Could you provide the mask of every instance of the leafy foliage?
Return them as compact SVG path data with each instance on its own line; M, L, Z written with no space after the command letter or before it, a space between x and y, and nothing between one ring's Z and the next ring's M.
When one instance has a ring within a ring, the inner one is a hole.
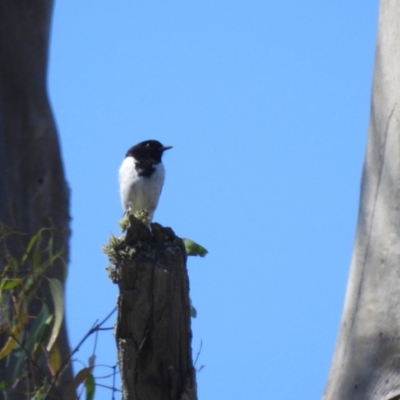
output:
M56 375L55 367L57 366L55 355L59 350L54 344L59 333L64 314L62 282L56 279L49 279L44 275L47 269L57 261L61 261L66 266L62 258L63 250L54 251L52 229L44 228L31 237L20 259L12 255L7 247L7 238L11 235L23 235L14 231L0 223L0 255L3 262L0 277L0 311L2 318L0 325L0 332L8 337L5 344L0 350L0 359L16 357L17 361L14 368L12 382L1 381L0 385L6 388L14 382L33 373L28 368L40 369L45 377L47 375L39 365L46 359L51 374ZM45 381L46 391L42 386L31 394L35 399L45 395L57 382ZM41 295L44 285L50 285L51 299L46 303ZM38 312L30 316L29 311L33 302ZM27 357L32 363L26 363Z
M202 246L192 240L187 238L183 238L182 240L183 240L185 247L187 255L192 256L197 256L204 257L208 252L209 251Z
M0 391L6 391L21 379L29 379L34 375L43 375L42 386L32 384L26 398L37 400L48 398L50 392L57 397L76 399L75 390L80 386L86 390L86 399L90 400L94 398L96 381L93 372L95 365L89 359L89 366L79 371L67 389L66 396L62 397L57 388L58 383L66 367L71 361L72 355L77 352L80 346L91 334L96 333L112 313L102 322L94 325L66 359L62 359L60 351L57 345L57 340L64 317L64 303L63 282L54 278L48 278L45 274L49 267L57 261L61 261L64 266L63 249L54 250L52 230L44 228L30 238L20 258L11 255L7 247L7 238L11 235L22 235L0 223L0 258L2 262L0 272L0 333L6 337L5 343L0 350L0 358L9 363L8 358L12 357L16 358L11 379L6 380L0 378ZM48 285L50 297L41 295L44 285ZM35 315L30 315L29 311L34 304L36 310Z

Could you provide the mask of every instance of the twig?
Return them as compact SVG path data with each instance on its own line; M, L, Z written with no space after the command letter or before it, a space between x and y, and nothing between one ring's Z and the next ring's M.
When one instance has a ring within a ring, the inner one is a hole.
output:
M116 369L117 365L116 363L113 367L113 385L112 400L115 400L115 393L117 390L119 391L117 388L116 390L115 385Z
M98 337L98 329L95 333L95 340L93 349L92 354L93 356L96 352ZM99 329L101 329L100 327Z
M112 390L114 392L120 392L122 391L114 387L112 387L105 385L97 383L96 382L96 386L98 386L106 388Z
M46 398L52 389L53 389L59 397L61 399L63 398L58 390L55 386L55 382L54 380L50 380L46 374L42 369L36 362L29 352L22 344L17 337L11 334L10 333L10 338L11 336L22 349L23 349L27 356L30 361L34 366L42 375L47 381L48 382L50 386L46 394Z
M119 373L121 371L117 371L115 372L114 370L114 372L107 375L100 376L96 376L95 378L96 380L99 379L106 379ZM98 365L95 366L98 367Z
M194 367L195 367L197 362L202 349L202 339L200 342L200 347L198 352L194 363Z
M101 368L101 367L105 368L109 368L113 370L113 372L109 374L100 376L96 376L95 379L106 379L110 377L116 375L114 374L119 374L120 372L118 369L116 372L116 366L117 368L118 364L112 366L103 364L98 364L94 366L97 368Z
M116 306L100 323L95 323L91 329L88 332L81 340L78 344L72 351L67 358L66 358L57 372L53 380L55 382L64 369L68 364L74 354L79 351L80 346L85 342L87 338L95 332L99 330L102 325L113 315L117 308Z

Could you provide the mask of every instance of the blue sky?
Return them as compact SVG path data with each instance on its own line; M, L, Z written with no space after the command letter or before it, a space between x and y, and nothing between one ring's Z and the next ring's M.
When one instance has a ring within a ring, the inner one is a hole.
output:
M107 260L100 250L111 232L118 233L117 223L122 213L118 192L117 171L127 149L141 140L154 139L175 147L164 155L167 176L155 221L173 228L178 235L196 240L210 251L205 259L188 259L191 296L199 315L192 323L194 357L203 343L197 366L205 365L197 375L199 399L307 400L320 398L327 378L341 314L357 218L360 180L367 135L378 12L378 1L223 1L96 1L57 1L54 8L49 69L49 92L60 135L65 171L71 190L72 235L70 272L67 287L67 316L72 346L76 345L97 319L102 319L116 304L117 288L108 280L105 268ZM116 361L116 350L112 332L101 332L97 350L97 364L113 365ZM94 343L90 339L77 355L76 370L86 363ZM97 399L111 399L111 391L98 389ZM94 373L99 376L110 372L101 366Z

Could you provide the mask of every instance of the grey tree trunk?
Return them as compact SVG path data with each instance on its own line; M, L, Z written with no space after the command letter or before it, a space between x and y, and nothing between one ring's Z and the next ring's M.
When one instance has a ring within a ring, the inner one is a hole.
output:
M400 397L400 2L396 0L381 0L378 31L368 144L362 179L359 219L353 256L341 325L330 373L323 400L388 400Z
M14 257L20 259L30 237L44 227L51 227L55 251L62 251L62 256L65 262L68 257L69 221L69 190L65 180L57 134L47 95L46 82L50 25L53 0L0 0L0 221L22 234L7 236L6 247ZM30 387L24 378L15 389L0 394L0 398L13 399L26 399L28 396L18 393ZM56 343L63 359L67 357L70 351L64 322ZM46 271L47 276L64 281L64 266L60 259ZM4 366L4 358L0 363L0 380L10 379L17 358L11 358L11 364ZM48 301L50 296L46 281L38 291L41 301ZM72 380L72 369L68 367L62 378L63 383ZM38 304L31 304L30 315L36 315ZM44 377L39 375L36 382L40 387ZM48 372L46 365L42 365L44 371Z
M116 266L116 275L120 289L116 335L122 382L123 400L197 400L195 370L192 363L191 344L191 322L189 292L189 283L186 266L186 256L184 244L173 232L170 228L164 228L157 224L152 224L152 233L140 222L131 216L131 226L128 230L125 240L116 239L111 253L107 251Z

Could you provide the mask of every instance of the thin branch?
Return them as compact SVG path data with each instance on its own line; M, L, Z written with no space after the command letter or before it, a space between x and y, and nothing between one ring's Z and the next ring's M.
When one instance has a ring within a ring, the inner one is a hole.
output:
M96 352L96 350L98 338L98 329L95 334L95 340L93 349L92 354L93 356ZM101 329L100 327L99 329Z
M65 360L57 372L53 380L55 383L59 377L66 366L67 366L71 359L74 354L79 351L81 345L85 342L87 338L95 332L97 332L104 323L113 315L117 308L116 306L100 323L95 323L94 325L82 339Z
M202 339L200 342L200 347L199 349L194 363L194 367L195 367L197 362L202 349Z
M116 363L113 368L114 371L113 376L113 385L112 400L115 400L115 392L117 389L115 387L116 370L117 365ZM119 389L118 391L120 391Z
M117 388L101 384L97 383L96 382L96 386L98 386L106 388L112 390L114 392L121 392L121 390L117 389Z
M54 380L50 380L46 374L42 369L36 362L29 352L25 347L19 340L17 337L12 334L10 334L10 338L11 336L15 341L23 350L27 356L29 360L40 373L46 380L49 384L50 386L47 392L46 397L50 392L53 389L59 397L60 399L64 399L63 398L58 390L55 386L55 382Z
M101 367L107 368L114 369L117 364L112 366L105 364L96 364L95 366L96 368Z
M65 359L57 373L55 377L56 378L58 378L58 376L61 372L67 365L71 359L73 355L79 351L79 349L89 336L93 334L95 332L100 329L101 325L102 325L114 314L117 309L117 307L116 307L99 323L94 325L89 331L81 340L78 344L71 352L67 358Z
M95 379L105 379L115 375L116 374L120 373L120 371L116 371L116 373L114 370L114 372L107 375L100 376L96 376Z

